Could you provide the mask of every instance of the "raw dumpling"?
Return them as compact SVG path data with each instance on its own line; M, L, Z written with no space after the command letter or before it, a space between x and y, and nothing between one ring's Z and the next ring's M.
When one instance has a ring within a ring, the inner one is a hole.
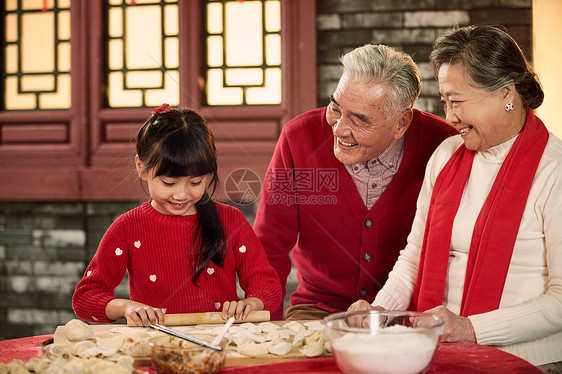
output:
M270 322L263 322L258 325L258 326L263 332L270 333L278 330L279 328L280 327Z
M257 335L250 332L246 330L240 330L238 333L232 334L232 339L237 346L241 346L250 343L257 342L261 342L265 341L265 337L261 335Z
M247 322L248 323L244 323L240 324L240 328L245 329L251 333L256 334L260 334L262 331L262 329L253 323Z
M130 372L133 372L133 368L134 360L132 357L128 356L121 356L117 361L117 365L124 368L125 369Z
M315 341L307 345L302 349L299 351L302 353L306 356L309 357L316 357L322 355L324 352L324 347L323 343L319 341Z
M297 332L306 329L305 326L298 322L294 321L290 321L290 322L284 324L283 327L283 328L291 330Z
M133 372L125 367L109 361L101 359L93 359L85 361L85 364L88 368L91 373L104 374L127 374Z
M323 330L324 330L325 327L322 321L318 320L314 320L316 321L304 322L303 325L305 326L310 330L314 331Z
M40 373L44 371L47 367L49 363L48 359L33 357L26 363L26 367L28 371L36 373Z
M52 361L59 359L63 359L65 360L71 358L72 356L71 348L69 347L63 346L59 344L50 344L45 347L45 350L47 358Z
M65 324L65 334L68 340L75 341L86 340L91 338L94 334L93 329L88 325L82 321L78 319L73 319Z
M262 344L253 343L249 343L242 346L239 346L237 350L240 354L242 354L246 356L255 357L265 355L269 352L266 346Z
M288 342L279 342L281 343L274 344L270 344L268 347L269 352L272 354L278 355L279 356L283 356L290 352L292 348L292 344Z
M96 345L111 348L118 350L120 349L123 343L124 337L120 335L118 335L108 338L96 338Z
M304 343L305 335L304 330L299 330L295 335L293 339L292 346L295 347L299 347L303 345Z
M90 347L78 353L77 356L87 358L100 358L109 357L116 354L118 351L118 349L109 347L105 347L97 346L94 345L93 347Z
M316 330L318 331L314 331L311 335L305 337L305 344L311 344L312 342L319 341L323 344L323 331L319 330Z
M90 348L95 347L96 347L96 343L93 342L89 340L84 340L86 341L82 341L75 343L72 349L72 354L76 356L78 356L84 351Z
M146 341L143 336L136 336L132 335L125 338L122 345L120 349L122 353L134 357L146 357L151 355L151 348Z
M10 373L19 374L28 373L27 369L25 365L22 360L16 359L15 359L5 365L8 370L6 372L12 374Z

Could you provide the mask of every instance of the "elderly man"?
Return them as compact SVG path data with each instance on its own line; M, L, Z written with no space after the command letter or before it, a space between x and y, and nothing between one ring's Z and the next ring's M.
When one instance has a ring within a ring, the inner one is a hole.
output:
M270 262L277 271L285 294L287 277L291 269L291 252L299 283L297 289L291 296L291 307L286 310L285 319L319 319L333 312L344 311L359 298L372 302L385 281L406 241L413 219L426 164L434 149L447 137L457 132L438 117L412 108L421 90L421 78L414 62L408 55L383 45L366 45L348 53L341 58L343 73L329 105L300 115L284 126L268 170L254 228L266 251ZM282 308L272 314L272 319L283 319Z

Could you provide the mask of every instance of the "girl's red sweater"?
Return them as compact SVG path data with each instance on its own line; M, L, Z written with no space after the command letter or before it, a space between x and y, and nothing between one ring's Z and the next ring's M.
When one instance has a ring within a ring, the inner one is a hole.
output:
M193 283L191 264L191 249L194 239L197 215L185 216L162 215L147 202L121 216L107 229L95 255L77 286L73 298L73 307L77 316L84 320L101 323L113 322L106 317L105 308L109 301L116 298L114 291L128 271L130 299L155 307L166 309L166 313L177 313L221 311L224 302L238 300L236 283L238 275L241 288L245 291L245 297L256 297L262 300L267 310L274 310L281 305L281 288L276 271L270 265L263 249L253 230L241 212L235 208L216 202L217 210L224 226L227 242L227 250L223 265L219 267L211 261L197 280L197 285Z

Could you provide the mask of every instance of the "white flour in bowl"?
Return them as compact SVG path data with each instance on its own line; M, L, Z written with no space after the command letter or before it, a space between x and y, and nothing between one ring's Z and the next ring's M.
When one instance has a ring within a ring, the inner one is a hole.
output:
M357 333L348 333L332 341L332 345L338 366L346 373L371 374L412 374L419 373L427 367L432 360L436 347L437 337L433 338L420 333L413 333L413 329L405 326L396 325L377 331L376 335Z

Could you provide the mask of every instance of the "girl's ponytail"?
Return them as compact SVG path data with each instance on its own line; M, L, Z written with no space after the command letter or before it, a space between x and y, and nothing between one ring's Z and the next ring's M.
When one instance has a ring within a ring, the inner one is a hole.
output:
M207 266L211 259L218 267L223 265L226 252L226 241L225 234L222 222L218 214L215 203L206 193L205 195L196 205L198 216L197 226L196 231L198 234L195 241L199 241L199 250L197 250L197 242L193 242L192 259L193 279L195 284L197 284L197 279Z

